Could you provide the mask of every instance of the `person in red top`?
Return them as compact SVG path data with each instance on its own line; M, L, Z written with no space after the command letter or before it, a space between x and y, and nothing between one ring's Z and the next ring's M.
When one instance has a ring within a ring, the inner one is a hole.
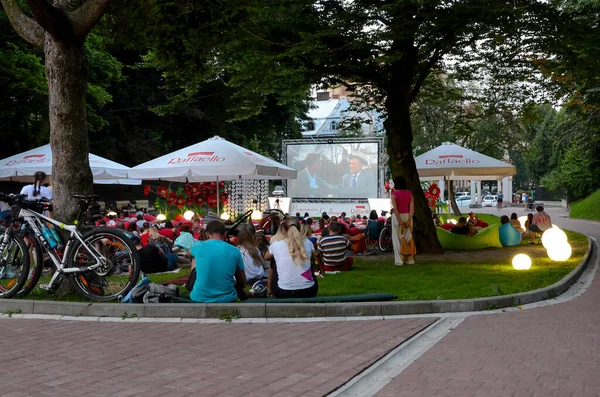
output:
M416 253L416 249L412 232L413 228L414 200L412 193L407 188L407 184L403 177L399 176L394 179L394 190L391 195L391 200L393 209L392 222L392 238L394 250L395 264L399 266L405 263L410 264L414 264L414 257Z
M168 238L173 241L176 239L173 223L170 221L166 221L165 224L164 228L158 230L158 233L163 236Z

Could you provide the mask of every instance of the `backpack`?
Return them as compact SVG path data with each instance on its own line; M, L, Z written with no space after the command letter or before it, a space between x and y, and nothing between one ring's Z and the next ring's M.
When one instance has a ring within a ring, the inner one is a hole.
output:
M153 281L144 274L142 278L133 288L130 292L121 299L121 303L143 303L143 297L145 293L149 291L149 286Z
M166 286L160 284L151 283L149 286L149 290L144 294L143 299L143 303L173 303L176 296L178 296L179 292L178 286L174 284L170 284Z

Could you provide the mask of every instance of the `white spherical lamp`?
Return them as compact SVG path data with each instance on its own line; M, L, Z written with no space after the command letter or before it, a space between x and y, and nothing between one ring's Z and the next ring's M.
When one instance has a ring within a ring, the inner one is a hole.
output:
M541 240L543 245L547 250L553 247L558 246L564 243L567 243L567 236L563 231L556 227L551 228L546 230L542 235Z
M518 220L522 229L525 230L526 230L525 223L527 220L527 216L522 216L518 218Z
M527 270L531 268L532 263L531 259L528 255L524 254L517 254L512 260L512 265L515 270Z
M163 214L159 214L156 216L156 220L160 221L164 221L166 220L166 216Z
M568 242L565 241L552 246L547 249L547 253L550 259L553 261L563 262L569 259L572 253L572 248Z
M222 220L226 221L230 219L230 217L228 213L227 212L223 212L220 217Z
M256 209L252 212L251 217L251 219L254 220L261 220L262 218L262 212L257 209Z
M188 220L188 221L192 219L195 214L193 211L189 210L183 214L184 219Z

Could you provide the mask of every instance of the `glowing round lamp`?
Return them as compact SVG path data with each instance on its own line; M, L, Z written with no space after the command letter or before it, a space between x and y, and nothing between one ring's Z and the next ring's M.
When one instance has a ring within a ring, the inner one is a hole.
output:
M113 211L109 212L108 211L107 216L117 216L117 213Z
M549 257L552 261L557 261L561 262L569 259L572 253L572 248L569 243L565 241L559 244L552 246L546 250Z
M455 225L457 224L457 221L454 219L450 219L448 222Z
M512 260L512 265L515 270L529 270L532 264L531 258L528 255L524 254L517 254Z
M222 220L226 221L230 219L230 217L228 213L227 212L223 212L220 217Z
M252 212L251 217L251 219L254 220L261 220L262 218L262 212L257 209L256 209Z
M522 229L525 230L526 230L525 223L527 220L527 216L522 216L518 218L518 220Z
M546 230L542 235L541 239L543 246L547 249L558 246L564 243L567 243L567 237L565 233L560 229L556 227L551 228Z
M188 221L192 219L195 214L193 211L189 210L183 214L183 217Z
M156 220L159 221L164 221L166 220L166 216L163 214L159 214L156 216Z

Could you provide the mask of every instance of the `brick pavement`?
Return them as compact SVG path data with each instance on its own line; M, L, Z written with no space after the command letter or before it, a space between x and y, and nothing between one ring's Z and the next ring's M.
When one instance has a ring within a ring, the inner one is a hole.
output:
M468 318L439 343L427 352L379 392L376 397L478 396L487 397L527 396L538 397L600 396L600 333L600 281L598 274L588 290L577 298L568 302L520 312L474 316ZM561 219L557 217L554 223L600 237L600 226L593 224Z
M0 367L0 394L5 397L50 395L71 396L190 396L246 396L250 397L273 396L321 396L336 388L435 320L431 318L378 321L340 321L305 323L223 323L213 324L125 323L13 319L0 319L0 333L3 337L2 350L4 365Z

